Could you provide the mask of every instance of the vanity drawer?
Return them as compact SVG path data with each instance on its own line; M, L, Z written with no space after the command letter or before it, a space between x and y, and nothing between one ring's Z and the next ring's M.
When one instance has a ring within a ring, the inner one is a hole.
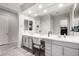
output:
M79 50L70 48L64 47L64 56L78 56L79 54Z
M46 39L45 38L45 43L51 44L52 42L52 40Z
M77 49L79 49L79 44L68 42L64 42L52 40L52 44L55 44L63 46L72 48Z

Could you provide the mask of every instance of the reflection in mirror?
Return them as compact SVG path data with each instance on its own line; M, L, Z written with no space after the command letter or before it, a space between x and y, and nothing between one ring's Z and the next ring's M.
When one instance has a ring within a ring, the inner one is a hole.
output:
M72 31L71 35L75 36L79 36L79 3L75 3L73 6L73 10L72 14L71 25L70 24L71 28L71 33Z
M79 4L76 4L76 7L74 13L74 19L75 21L73 31L75 32L79 32Z
M33 29L33 22L31 21L29 21L29 30L32 31Z
M24 30L28 30L28 20L24 20Z

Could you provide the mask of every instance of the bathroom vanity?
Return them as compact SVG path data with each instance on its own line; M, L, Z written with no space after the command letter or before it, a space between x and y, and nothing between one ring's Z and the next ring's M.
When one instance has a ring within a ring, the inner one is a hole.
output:
M36 35L30 35L26 34L28 35L24 34L23 37L24 42L23 40L23 46L24 46L32 50L32 40L35 38L37 38L36 41L40 38L40 40L46 41L45 42L45 56L78 56L79 54L79 44L78 37L71 38L71 37L66 38L62 37L52 36L51 37Z
M18 41L22 43L21 46L24 46L33 52L33 41L34 39L36 43L40 43L41 41L41 40L45 42L45 53L44 51L45 56L79 56L79 6L76 11L76 9L73 9L75 8L75 4L73 7L71 6L72 8L70 8L70 11L65 13L60 13L57 15L52 15L50 14L49 16L49 14L41 16L35 17L31 19L27 17L29 19L22 19L22 24L20 21L20 26L24 26L22 27L24 28L20 27L20 31L19 31L20 33L20 37L19 35L20 39L19 40L21 41Z
M78 56L79 54L79 44L67 42L65 42L54 40L45 40L46 44L45 42L45 55L48 56Z

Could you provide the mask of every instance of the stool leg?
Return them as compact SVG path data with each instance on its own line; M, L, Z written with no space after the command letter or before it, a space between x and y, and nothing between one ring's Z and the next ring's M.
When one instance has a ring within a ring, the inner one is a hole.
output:
M40 55L40 48L39 50L39 57Z
M32 52L34 55L34 48L33 46Z

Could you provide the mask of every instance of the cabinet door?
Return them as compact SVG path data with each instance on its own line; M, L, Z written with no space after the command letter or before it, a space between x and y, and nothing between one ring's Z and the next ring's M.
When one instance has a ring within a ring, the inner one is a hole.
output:
M76 49L64 47L64 56L78 56L78 50Z
M25 46L28 47L28 37L26 35L25 40Z
M26 46L26 38L27 37L23 36L22 43L23 46Z
M32 49L32 37L28 37L28 48L31 49Z
M52 41L50 40L45 40L45 55L47 56L51 56L52 55L51 51L52 53Z
M63 47L58 45L52 44L52 56L63 56Z

